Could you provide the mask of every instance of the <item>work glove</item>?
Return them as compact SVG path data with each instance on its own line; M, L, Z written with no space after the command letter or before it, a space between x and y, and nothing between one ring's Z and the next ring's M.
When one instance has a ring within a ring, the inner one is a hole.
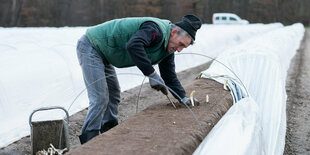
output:
M168 95L168 92L166 87L165 87L163 79L155 72L156 73L150 76L149 77L149 81L151 88L156 89L158 91L160 90L164 95Z
M189 97L185 97L181 99L181 103L186 104L188 106L192 106L191 101L191 99ZM195 106L199 105L199 103L197 99L195 98L193 98L194 104Z

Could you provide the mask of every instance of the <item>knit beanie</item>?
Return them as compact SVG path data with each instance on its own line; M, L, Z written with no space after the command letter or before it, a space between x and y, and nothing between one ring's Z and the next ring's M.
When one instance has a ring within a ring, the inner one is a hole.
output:
M196 31L201 28L202 23L200 19L196 16L191 14L188 14L183 17L182 21L180 21L174 24L180 27L184 30L191 36L194 41L195 39Z

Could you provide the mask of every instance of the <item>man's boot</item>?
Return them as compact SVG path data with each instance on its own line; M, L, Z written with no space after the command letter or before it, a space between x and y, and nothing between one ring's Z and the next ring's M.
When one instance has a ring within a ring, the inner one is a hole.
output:
M99 135L99 131L98 130L94 130L92 131L86 132L79 136L80 143L83 144L90 140L96 136Z
M103 133L109 130L117 125L118 125L118 121L110 121L108 122L107 122L101 127L100 132Z

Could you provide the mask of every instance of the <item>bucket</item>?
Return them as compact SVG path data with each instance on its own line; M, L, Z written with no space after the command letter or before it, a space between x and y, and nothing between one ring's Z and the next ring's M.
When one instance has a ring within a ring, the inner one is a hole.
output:
M50 147L50 143L51 144L56 148L61 150L65 148L69 151L70 147L69 136L68 124L69 122L69 115L67 110L62 107L57 106L54 106L50 107L45 107L39 108L33 111L30 116L29 119L29 123L31 130L31 154L34 155L39 151L46 150ZM32 122L32 118L33 114L39 111L51 110L54 109L59 109L63 110L66 114L66 118L64 119L56 120L40 121Z

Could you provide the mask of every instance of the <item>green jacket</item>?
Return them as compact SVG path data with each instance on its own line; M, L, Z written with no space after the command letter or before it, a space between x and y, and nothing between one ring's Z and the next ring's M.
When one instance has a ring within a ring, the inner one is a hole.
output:
M131 58L126 50L126 44L133 34L134 35L138 30L141 24L147 21L152 21L156 23L160 28L163 34L163 38L161 42L154 46L149 48L145 48L146 53L152 64L157 64L163 59L169 55L167 51L168 40L169 40L171 29L171 21L150 17L143 17L141 18L127 18L112 20L93 27L87 29L86 34L90 41L92 45L99 53L103 58L104 62L112 64L114 66L119 68L133 66L135 65Z

